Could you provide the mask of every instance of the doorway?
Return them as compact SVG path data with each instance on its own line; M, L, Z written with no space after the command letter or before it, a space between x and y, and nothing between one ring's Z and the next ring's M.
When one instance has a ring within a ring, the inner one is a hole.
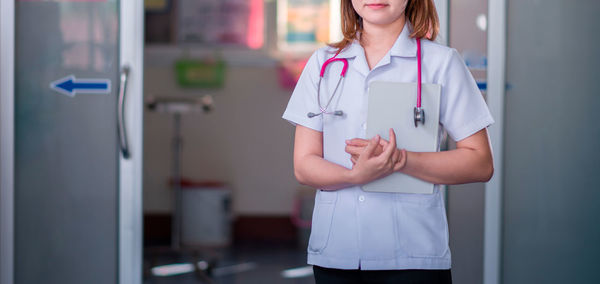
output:
M1 278L3 283L139 283L141 279L141 196L141 97L142 63L140 54L142 39L140 17L134 12L142 9L143 1L3 1L1 6L2 20L2 186L1 190L2 210Z

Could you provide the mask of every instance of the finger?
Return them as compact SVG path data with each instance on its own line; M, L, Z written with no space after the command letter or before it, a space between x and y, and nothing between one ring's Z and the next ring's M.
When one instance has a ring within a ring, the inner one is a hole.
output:
M386 147L389 143L388 141L382 138L381 137L380 142L375 152L375 153L377 156L381 155Z
M401 156L401 151L399 150L397 150L393 152L391 161L393 166L400 160Z
M381 136L377 135L371 139L368 144L364 149L364 153L360 156L366 156L366 158L372 157L377 145L379 144L380 137Z
M390 143L386 140L382 138L381 140L380 138L380 146L384 147Z
M406 164L407 156L406 150L405 149L401 149L400 151L399 149L400 154L400 158L396 164L394 166L394 171L398 171L402 169L403 169Z
M370 140L367 140L359 138L353 138L355 139L346 140L346 144L349 145L356 146L360 146L364 147L368 145L369 141Z
M350 158L352 163L354 164L352 165L355 165L357 161L357 158L355 156L351 156L351 158Z
M361 154L364 149L364 147L361 147L348 145L345 148L345 152L346 152L350 154Z
M380 145L383 147L388 146L386 145L390 144L391 140L390 139L389 141L383 138L381 138L380 141ZM389 132L390 138L391 139L393 137L395 142L395 135L391 135L391 134L393 131L394 130L390 129L390 134Z
M384 147L382 155L386 157L387 158L391 157L391 155L396 148L395 139L393 129L390 129L390 142Z
M393 145L392 146L395 150L397 145L396 142L396 138L394 130L391 128L390 127L389 134L389 143Z
M374 153L374 155L378 156L382 154L380 153L383 153L384 146L383 148L381 145L377 145L377 147Z
M394 158L394 162L392 166L394 172L398 170L396 169L401 162L403 157L402 156L402 151L398 149L394 153L395 157Z

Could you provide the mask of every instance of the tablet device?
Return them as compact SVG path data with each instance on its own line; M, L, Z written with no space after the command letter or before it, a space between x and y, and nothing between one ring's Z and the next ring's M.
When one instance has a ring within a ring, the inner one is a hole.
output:
M366 139L371 138L378 134L383 138L389 141L389 128L393 128L396 135L397 148L417 152L436 152L440 148L438 139L440 130L439 121L441 86L437 84L422 84L422 91L421 105L425 113L425 123L415 127L414 120L414 110L417 100L417 83L405 83L376 81L370 84L368 92L368 109ZM416 178L408 175L397 172L361 186L363 190L376 192L433 193L434 184Z

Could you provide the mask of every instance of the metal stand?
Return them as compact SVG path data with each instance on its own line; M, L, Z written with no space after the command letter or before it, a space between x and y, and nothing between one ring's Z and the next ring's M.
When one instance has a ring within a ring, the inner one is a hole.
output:
M181 179L182 157L182 150L181 119L181 113L176 112L173 117L174 121L173 128L174 126L172 148L173 159L172 170L172 182L174 194L174 203L172 219L171 248L176 251L181 249L182 217L182 196Z
M209 255L209 261L202 260L200 256L200 249L186 248L182 245L181 239L182 231L182 190L181 186L182 174L182 157L183 141L181 127L181 120L183 114L191 112L209 112L212 108L212 99L209 95L197 100L179 98L149 99L148 104L148 108L154 111L173 114L172 167L172 179L171 181L174 194L174 207L173 209L170 254L174 252L178 255L185 253L190 253L193 259L192 263L177 263L158 266L151 265L146 275L157 275L164 276L175 275L194 272L199 281L210 284L214 283L211 277L238 273L249 270L255 269L257 265L254 263L245 263L227 266L228 267L216 267L217 259L214 255Z
M171 182L174 194L174 203L172 219L171 242L171 248L175 251L181 250L182 218L182 190L181 186L182 164L182 154L183 140L181 130L181 119L182 114L189 113L208 112L212 110L213 100L211 96L207 95L199 99L179 98L164 98L158 99L152 98L148 98L148 108L153 111L173 114L173 126L172 157L172 177Z
M187 249L182 246L182 189L181 185L182 175L182 158L183 141L181 127L182 114L196 112L209 112L212 108L212 99L209 95L198 100L181 98L171 98L157 99L149 98L148 104L148 108L153 111L172 114L173 118L172 162L172 177L170 181L173 191L174 196L171 233L171 240L170 253L175 253L180 256L183 253L190 253L194 259L194 270L199 280L205 283L212 283L209 274L216 261L211 261L207 262L200 259L199 254L199 249ZM204 267L199 267L197 263L203 263Z

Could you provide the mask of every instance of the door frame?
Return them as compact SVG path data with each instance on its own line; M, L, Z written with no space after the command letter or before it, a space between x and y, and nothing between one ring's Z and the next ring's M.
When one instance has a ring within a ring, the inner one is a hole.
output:
M14 263L14 191L14 43L15 21L15 1L0 1L0 120L0 237L0 283L13 283Z
M142 211L143 113L143 29L144 11L143 0L121 0L120 5L120 66L128 65L131 69L128 82L125 109L125 119L131 155L130 159L119 158L118 253L118 278L120 283L142 283ZM0 218L0 283L14 283L14 109L15 1L0 1L0 72Z
M506 85L506 0L488 0L488 33L487 52L488 56L487 79L487 102L495 122L488 130L494 154L494 177L485 185L484 228L484 263L483 284L498 284L502 281L501 277L502 267L501 263L502 255L502 230L503 218L502 213L503 199L503 175L504 157L503 153L504 129L504 105Z
M142 213L143 137L143 66L144 22L144 0L120 0L120 67L126 66L130 67L127 89L127 94L125 106L125 123L131 156L126 160L121 153L119 160L119 238L118 242L119 250L119 283L142 283L142 261L143 257L142 246L143 238L142 231L143 217Z

